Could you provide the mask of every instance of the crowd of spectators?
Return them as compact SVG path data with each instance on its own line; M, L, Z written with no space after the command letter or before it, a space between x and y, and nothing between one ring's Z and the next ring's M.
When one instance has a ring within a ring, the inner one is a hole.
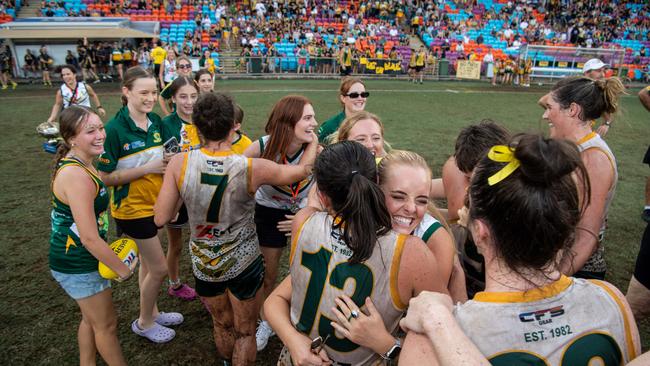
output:
M505 42L508 49L517 49L524 44L538 44L593 48L602 48L621 47L616 44L616 40L627 40L648 41L647 35L650 28L650 4L646 1L597 2L591 1L510 1L499 4L492 4L485 1L473 2L460 2L456 4L467 17L457 17L458 9L451 9L444 3L428 0L413 10L409 21L410 31L414 34L427 35L434 39L442 40L441 48L451 49L457 40L466 43L473 41L480 45L485 41L482 33L472 37L472 31L489 29L492 37ZM641 63L641 58L647 56L647 43L642 47L630 51L640 58L636 62ZM490 22L500 19L502 28L489 27ZM460 57L466 56L462 49L453 50L464 54Z
M650 2L639 0L617 2L567 1L530 1L480 0L475 1L415 0L352 1L340 0L271 1L159 0L103 0L90 2L86 0L42 1L40 12L49 17L61 12L71 16L137 16L143 12L160 13L161 25L168 28L181 21L192 23L179 38L165 38L161 33L161 40L178 55L202 57L208 50L212 56L234 48L238 49L236 65L241 71L251 71L251 58L263 58L264 70L271 72L282 71L338 73L343 62L343 48L347 45L350 49L351 65L355 73L363 69L362 59L386 59L399 61L406 72L412 52L409 35L432 39L427 51L436 59L447 58L447 52L453 52L455 58L481 61L491 48L495 60L504 60L516 57L517 49L526 44L562 45L589 48L606 48L621 47L621 39L635 43L627 49L626 63L644 69L650 61L648 33L650 26ZM96 42L91 45L93 62L99 73L108 69L113 45ZM130 51L127 44L119 46L133 54L133 62L145 56L148 45ZM486 38L499 41L500 48L488 43ZM2 7L11 6L13 0L2 0ZM82 1L82 6L68 4ZM287 56L294 61L286 63Z

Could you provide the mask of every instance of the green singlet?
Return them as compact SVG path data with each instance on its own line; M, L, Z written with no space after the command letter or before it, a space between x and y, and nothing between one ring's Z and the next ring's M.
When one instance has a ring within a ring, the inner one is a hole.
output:
M52 192L51 230L49 256L50 268L55 271L70 274L82 274L97 271L98 261L81 243L78 230L73 218L70 206L64 203ZM105 240L108 229L108 217L107 210L109 203L109 196L107 188L100 178L92 172L79 160L72 158L63 158L57 165L57 174L67 166L80 166L90 175L96 186L96 194L93 205L96 220L100 237Z

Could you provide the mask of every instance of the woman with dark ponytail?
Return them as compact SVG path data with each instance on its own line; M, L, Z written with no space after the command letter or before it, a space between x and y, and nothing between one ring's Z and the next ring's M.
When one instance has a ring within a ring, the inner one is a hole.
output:
M52 230L50 238L49 261L52 275L70 297L76 301L83 314L78 333L80 365L95 364L97 351L108 365L126 365L117 337L117 318L113 307L110 281L99 276L98 269L98 259L118 274L118 282L130 278L137 261L129 268L112 251L105 241L108 229L108 216L107 211L109 200L107 189L94 167L94 160L102 153L105 134L103 123L88 107L71 106L60 113L60 131L63 141L57 153L52 179Z
M402 343L395 335L399 321L411 297L423 290L446 291L436 272L436 260L421 239L397 233L391 229L391 216L386 206L382 190L376 183L377 171L374 156L358 142L345 141L328 146L316 160L314 174L317 184L318 196L327 212L318 212L314 207L307 207L298 212L292 224L292 238L290 260L290 274L267 299L264 307L269 321L285 345L278 365L320 365L330 361L347 364L361 365L374 364L383 358L396 359ZM366 317L383 319L389 334L359 341L369 347L363 347L337 335L350 336L344 329ZM344 326L334 328L333 321L337 321Z
M100 158L98 167L102 178L107 185L112 187L111 204L111 213L121 231L137 243L142 261L139 274L140 294L140 311L139 318L132 322L132 331L158 344L170 341L174 338L176 332L166 326L181 324L184 318L180 313L160 312L157 307L156 300L167 271L165 256L158 237L158 228L154 222L153 206L161 186L166 164L163 160L163 143L160 117L152 112L157 98L157 87L155 77L148 71L136 65L125 72L122 84L122 98L123 106L107 124L104 151Z
M514 137L508 145L495 145L476 167L469 188L469 215L467 225L478 248L485 258L486 288L471 300L453 309L448 297L430 293L421 294L413 303L427 302L428 306L413 306L402 325L409 332L401 359L404 364L430 365L435 361L432 346L444 360L454 348L438 348L436 334L444 320L454 317L460 327L492 365L588 365L597 360L606 365L622 365L635 358L640 353L640 340L634 319L623 295L612 285L603 281L572 278L562 274L562 261L569 256L583 211L590 206L589 175L577 146L570 141L523 134Z
M545 110L543 118L548 121L551 138L566 139L575 143L579 149L591 182L590 204L585 209L578 225L574 244L571 249L573 257L566 257L566 261L562 264L562 273L577 277L586 278L605 279L606 269L604 258L604 247L602 242L607 224L608 210L614 195L618 176L615 157L605 141L592 129L593 121L599 118L605 113L612 115L618 111L618 96L626 91L619 78L596 80L584 77L577 77L564 79L555 84L551 91L540 99L539 103Z

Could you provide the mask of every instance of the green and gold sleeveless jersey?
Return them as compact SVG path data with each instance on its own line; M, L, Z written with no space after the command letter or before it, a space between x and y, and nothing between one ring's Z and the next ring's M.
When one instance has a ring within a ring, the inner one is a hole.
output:
M73 274L89 273L98 270L98 261L84 246L79 237L79 233L71 212L70 206L64 203L52 192L51 231L49 257L50 268L58 272ZM107 210L109 202L109 196L107 188L100 178L79 161L73 158L64 158L58 163L56 175L67 166L78 166L83 168L93 180L96 186L96 193L94 201L94 212L100 236L105 240L108 229L108 217Z

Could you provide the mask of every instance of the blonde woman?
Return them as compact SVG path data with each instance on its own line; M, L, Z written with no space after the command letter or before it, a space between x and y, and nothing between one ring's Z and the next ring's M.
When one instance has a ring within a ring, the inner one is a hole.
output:
M331 143L343 141L355 141L361 144L365 147L377 158L381 158L386 155L384 135L384 127L379 117L371 113L365 111L361 111L352 114L344 120L336 132L330 135Z

